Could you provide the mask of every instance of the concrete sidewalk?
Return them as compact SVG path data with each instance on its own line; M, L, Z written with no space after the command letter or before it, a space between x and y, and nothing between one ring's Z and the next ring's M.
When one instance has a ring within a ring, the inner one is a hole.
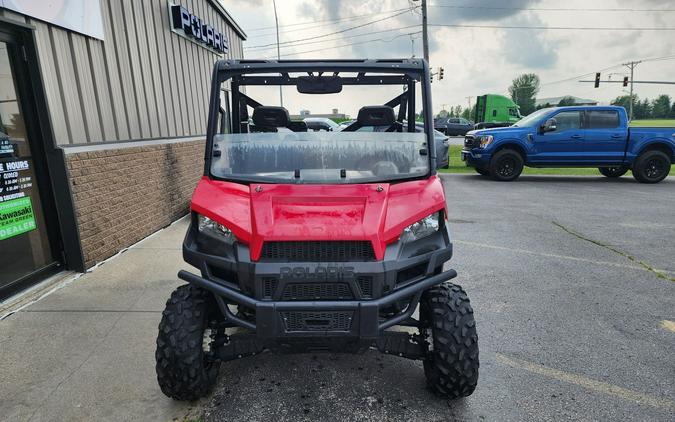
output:
M193 407L173 401L162 394L156 382L154 353L157 328L165 302L173 289L181 283L176 276L177 270L188 267L182 259L180 246L188 224L188 219L183 219L146 239L87 274L0 322L0 419L7 421L153 420L182 420L193 416Z

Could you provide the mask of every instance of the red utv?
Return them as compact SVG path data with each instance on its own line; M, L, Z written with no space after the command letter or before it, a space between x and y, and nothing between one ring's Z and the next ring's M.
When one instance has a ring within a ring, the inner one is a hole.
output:
M220 363L264 352L313 352L320 351L360 353L374 347L385 353L422 360L430 389L445 398L469 396L477 385L479 361L476 328L470 301L461 287L449 283L458 273L442 268L452 255L444 191L436 169L428 64L421 59L396 60L218 61L214 69L207 134L204 174L195 191L191 202L191 224L183 245L184 260L198 269L198 274L180 270L178 277L190 284L179 287L168 300L159 328L156 355L158 383L165 394L179 400L192 400L206 395L216 382ZM301 100L320 101L328 108L338 101L356 102L357 119L341 131L311 132L303 121L292 121L286 108L264 105L254 98L275 98L279 86L286 86L287 99L305 108ZM415 131L416 109L423 109L424 131Z

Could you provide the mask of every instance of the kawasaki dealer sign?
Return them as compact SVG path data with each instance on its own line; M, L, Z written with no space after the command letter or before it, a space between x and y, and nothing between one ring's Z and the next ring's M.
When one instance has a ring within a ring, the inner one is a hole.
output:
M0 203L0 241L36 229L36 225L30 197L25 197Z

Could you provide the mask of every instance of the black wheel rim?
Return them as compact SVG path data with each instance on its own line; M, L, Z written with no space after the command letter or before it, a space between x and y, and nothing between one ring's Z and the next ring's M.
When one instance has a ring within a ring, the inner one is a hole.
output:
M645 176L650 179L657 179L661 177L664 173L665 169L665 163L662 159L658 158L653 158L648 160L645 167Z
M498 167L497 172L498 175L505 178L511 177L515 174L516 168L516 161L510 157L506 157L501 160Z

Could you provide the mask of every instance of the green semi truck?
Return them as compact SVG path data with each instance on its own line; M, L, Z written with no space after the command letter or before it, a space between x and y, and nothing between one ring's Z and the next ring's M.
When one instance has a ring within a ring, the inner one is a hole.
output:
M476 122L475 129L479 129L510 126L522 118L518 106L509 98L501 95L491 94L478 96L475 109L474 120Z

